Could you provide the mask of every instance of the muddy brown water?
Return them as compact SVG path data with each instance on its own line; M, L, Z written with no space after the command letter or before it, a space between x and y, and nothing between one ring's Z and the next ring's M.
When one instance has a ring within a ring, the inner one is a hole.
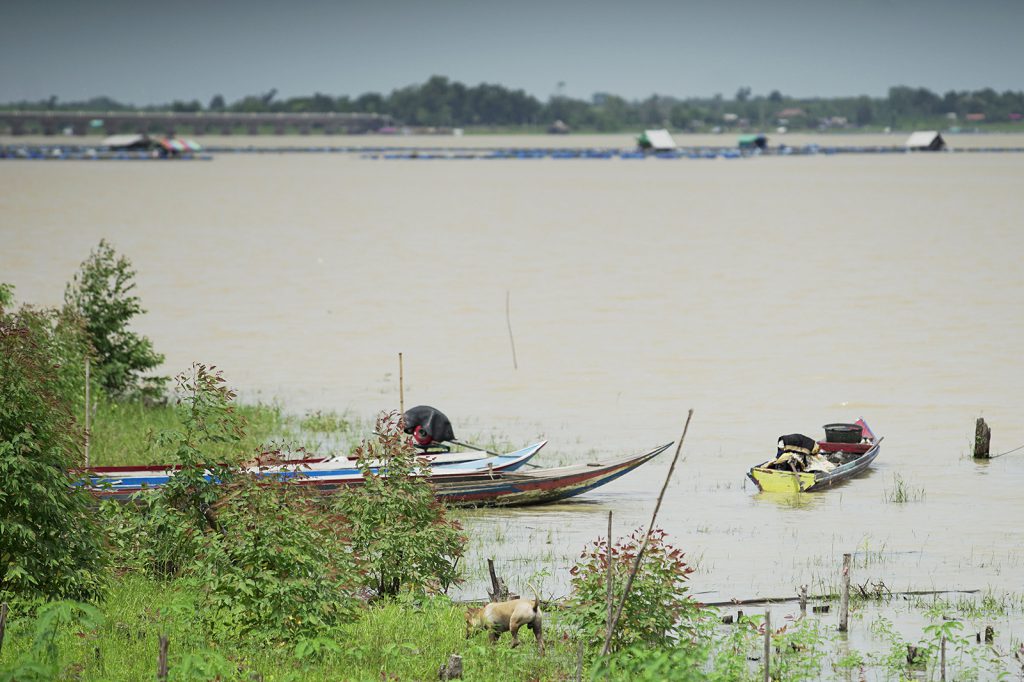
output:
M995 453L1024 444L1024 191L1024 154L857 155L735 160L372 161L353 155L222 155L209 162L0 162L0 281L14 283L18 300L55 305L80 261L105 236L137 266L138 292L149 312L136 325L167 357L166 372L178 372L195 360L217 364L245 399L280 399L290 410L333 409L366 417L398 405L398 352L404 353L405 404L432 403L452 417L458 436L523 443L543 438L551 440L538 462L552 464L642 451L678 438L689 407L696 415L658 522L699 568L691 583L706 601L793 593L798 585L835 586L842 553L854 552L855 581L882 580L892 589L978 588L1019 593L1024 582L1024 451L979 464L969 457L976 416L989 420ZM474 575L490 555L516 583L533 575L551 593L565 592L568 566L588 541L603 535L611 509L617 535L647 522L672 452L641 469L570 503L521 510L472 512ZM772 453L779 433L821 434L821 425L864 417L885 441L872 471L831 491L797 498L757 494L743 473ZM552 138L472 138L475 145L541 146ZM912 501L891 504L897 475ZM627 146L626 136L601 145ZM477 579L465 591L483 593Z

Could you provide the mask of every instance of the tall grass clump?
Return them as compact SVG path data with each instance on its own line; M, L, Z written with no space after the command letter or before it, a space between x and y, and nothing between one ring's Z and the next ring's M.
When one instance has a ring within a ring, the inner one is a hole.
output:
M925 492L923 487L913 487L898 473L894 473L893 478L893 486L891 489L887 488L885 492L885 501L892 503L901 504L909 502L923 500L925 496Z

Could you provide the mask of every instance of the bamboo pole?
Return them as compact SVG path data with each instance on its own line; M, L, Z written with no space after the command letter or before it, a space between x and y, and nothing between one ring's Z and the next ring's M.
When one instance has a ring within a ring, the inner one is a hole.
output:
M603 648L602 655L607 655L610 648L611 638L615 627L620 617L643 555L649 542L656 518L672 475L679 458L693 413L692 407L689 411L679 443L656 503L651 520L648 525L644 540L636 556L627 579L622 596L607 632Z
M606 600L607 604L606 639L610 640L611 635L613 612L613 567L612 544L612 519L613 513L609 509L608 518L608 529L607 540L608 544L606 557L607 561L607 596Z
M847 632L848 628L849 588L850 590L850 570L851 554L847 553L843 555L842 582L842 586L840 608L840 613L839 632Z
M90 397L90 359L86 355L85 362L85 465L88 469L90 462L90 414L91 410Z
M764 651L764 673L763 678L764 682L770 682L770 664L771 642L771 615L770 611L766 610L765 615Z
M518 369L514 340L510 319L510 291L507 290L506 295L506 320L510 339L513 362L515 371Z
M404 378L403 355L400 351L398 355L399 363L399 381L400 403L400 413L404 416L405 412L404 407Z

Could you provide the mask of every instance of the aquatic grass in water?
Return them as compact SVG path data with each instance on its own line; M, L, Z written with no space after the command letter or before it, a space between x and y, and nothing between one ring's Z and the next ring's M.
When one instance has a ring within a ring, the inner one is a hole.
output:
M886 489L884 498L886 502L901 504L914 501L922 501L926 495L923 487L914 487L908 484L906 480L898 473L893 474L894 484L892 489Z

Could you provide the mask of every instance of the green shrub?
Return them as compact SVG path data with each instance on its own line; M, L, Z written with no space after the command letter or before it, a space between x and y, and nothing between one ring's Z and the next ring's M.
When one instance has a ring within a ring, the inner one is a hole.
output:
M399 414L391 413L379 416L376 427L377 441L365 441L354 451L365 478L365 484L344 489L336 495L333 510L347 518L354 552L363 562L368 586L383 596L396 595L403 586L416 590L434 591L446 589L458 579L457 565L467 543L459 524L447 517L445 507L435 500L433 490L425 477L413 475L419 466L412 447L407 442L399 427ZM377 462L387 471L386 476L370 472L370 465Z
M656 528L652 533L612 640L612 650L620 650L639 645L664 645L673 643L679 636L690 634L699 616L699 606L688 596L685 582L693 570L685 563L683 552L668 545L664 531ZM643 542L644 531L639 529L609 548L608 540L596 540L582 552L580 559L571 570L572 592L563 621L577 629L589 646L596 648L603 645L607 624L607 583L608 561L612 563L613 585L613 604L618 605L635 558Z
M0 313L0 503L0 594L85 599L95 596L103 584L105 551L89 505L88 493L73 486L69 470L81 464L83 436L74 416L75 408L83 405L84 381L75 370L80 365L87 346L71 318L56 312L22 308L18 313Z
M135 316L144 313L138 297L133 294L136 273L126 256L118 256L110 244L103 240L82 264L79 271L67 286L65 292L65 305L84 319L87 335L96 353L96 369L102 385L109 395L119 398L135 395L159 397L166 382L166 377L144 376L145 372L155 369L163 362L164 356L155 352L149 339L129 330L129 323Z
M260 482L248 477L237 482L215 510L220 532L206 534L204 551L191 570L192 582L206 595L203 616L217 639L250 636L269 641L291 640L296 637L314 637L327 628L351 619L358 603L356 595L360 582L354 558L339 531L341 521L323 510L293 484Z

